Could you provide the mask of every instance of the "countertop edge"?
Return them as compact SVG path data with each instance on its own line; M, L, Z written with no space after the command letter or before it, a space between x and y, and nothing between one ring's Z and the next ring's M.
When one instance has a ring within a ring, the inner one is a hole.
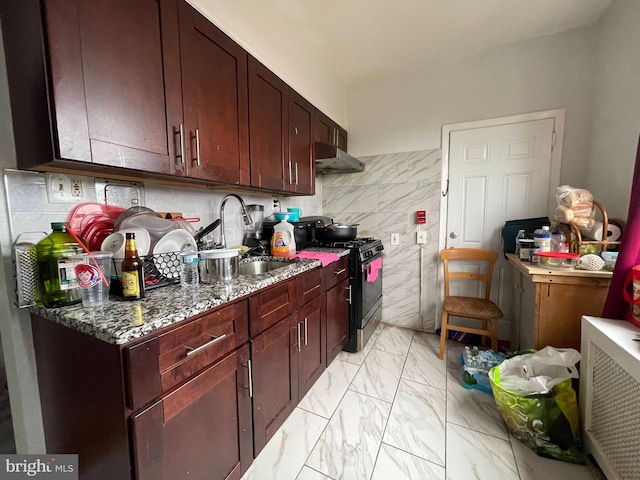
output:
M290 260L292 267L234 280L228 283L220 282L209 285L203 284L190 288L183 288L179 285L172 285L150 290L144 299L130 302L111 297L111 301L103 307L85 308L80 305L56 308L46 308L42 306L29 307L31 313L111 344L122 345L135 341L154 332L235 301L303 273L322 266L321 260L299 259ZM341 257L348 255L350 250L321 248L305 249L305 250L324 253L334 253ZM256 257L245 261L256 261L265 257ZM279 260L283 259L272 257L267 257ZM166 302L169 297L172 303Z

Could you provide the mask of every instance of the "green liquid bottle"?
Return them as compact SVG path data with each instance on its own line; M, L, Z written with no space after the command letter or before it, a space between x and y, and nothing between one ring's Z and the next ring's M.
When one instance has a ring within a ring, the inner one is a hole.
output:
M54 231L36 245L36 252L38 265L40 294L43 305L48 308L66 306L81 302L81 291L77 282L74 269L75 263L68 258L83 252L82 248L67 230L68 223L60 222L55 222L50 225Z

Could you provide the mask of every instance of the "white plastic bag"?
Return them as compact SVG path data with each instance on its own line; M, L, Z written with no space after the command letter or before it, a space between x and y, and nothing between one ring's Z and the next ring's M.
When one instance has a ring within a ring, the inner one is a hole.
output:
M548 346L536 352L519 355L505 361L499 366L500 370L501 387L515 393L524 395L533 394L542 394L550 392L554 386L568 379L579 377L578 371L575 365L580 361L581 355L577 350L569 348L556 348Z

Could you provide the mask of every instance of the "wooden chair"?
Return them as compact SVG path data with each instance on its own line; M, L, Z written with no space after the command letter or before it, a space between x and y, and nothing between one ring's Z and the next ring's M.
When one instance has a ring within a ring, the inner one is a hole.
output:
M468 248L451 248L440 251L444 266L444 285L445 295L443 306L439 359L443 358L447 338L449 330L453 330L480 335L491 338L491 348L496 352L498 348L498 320L503 317L503 313L497 305L490 300L491 287L493 268L498 256L497 252L487 250ZM470 280L484 284L484 297L454 296L450 294L450 283L451 279ZM460 271L450 271L449 261L464 261L485 266L485 272L480 274L481 270L472 272ZM482 322L482 329L459 326L449 324L449 316L453 316L476 319ZM491 328L487 328L489 323Z

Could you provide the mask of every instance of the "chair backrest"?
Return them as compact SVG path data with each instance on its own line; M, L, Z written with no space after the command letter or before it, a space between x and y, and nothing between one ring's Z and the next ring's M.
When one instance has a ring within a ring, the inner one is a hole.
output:
M444 265L444 279L445 297L450 296L450 280L454 279L471 280L484 283L484 298L489 300L490 298L493 268L498 256L497 252L488 250L468 248L452 248L443 250L439 253ZM449 261L466 260L476 262L484 262L486 265L486 273L458 271L451 271L449 267Z

